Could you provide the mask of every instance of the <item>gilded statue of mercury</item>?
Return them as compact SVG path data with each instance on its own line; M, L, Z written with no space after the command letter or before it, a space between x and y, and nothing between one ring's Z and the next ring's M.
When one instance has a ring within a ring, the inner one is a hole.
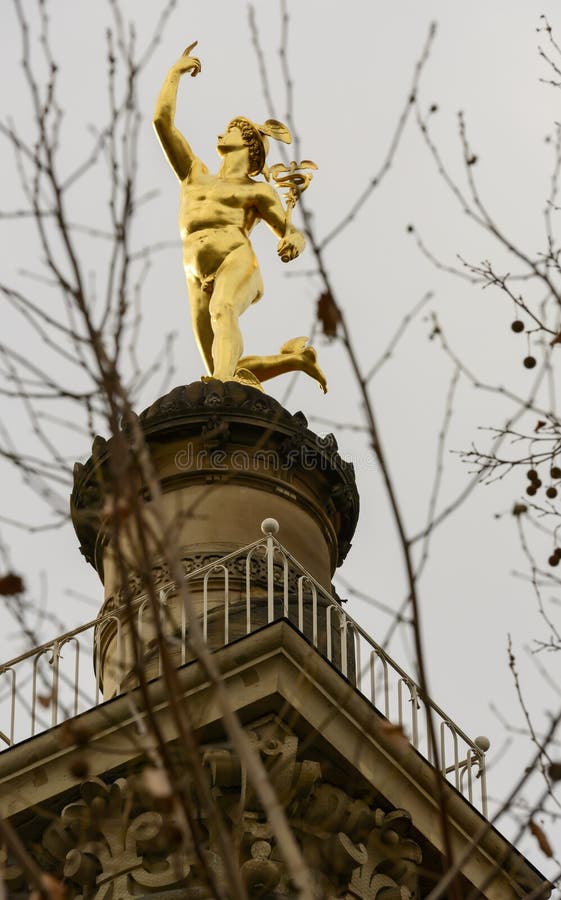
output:
M261 388L261 382L289 371L304 371L326 389L325 377L318 365L315 351L302 336L284 343L277 355L242 357L243 344L238 318L263 295L262 277L250 239L252 228L262 219L279 239L277 253L283 262L289 262L301 253L305 245L304 235L291 222L291 208L311 177L299 175L297 163L272 168L286 174L275 179L280 186L290 187L286 210L275 188L268 182L269 171L266 165L269 137L290 144L290 131L284 124L271 119L260 125L244 117L234 118L218 138L217 150L222 161L217 174L211 174L206 166L193 152L188 142L175 125L176 97L181 76L187 72L196 77L201 70L200 60L190 54L197 42L189 46L167 74L156 103L154 126L164 152L181 185L179 225L193 328L197 344L209 376L224 381L235 380ZM301 169L316 168L312 162L299 163ZM267 181L254 180L262 173Z

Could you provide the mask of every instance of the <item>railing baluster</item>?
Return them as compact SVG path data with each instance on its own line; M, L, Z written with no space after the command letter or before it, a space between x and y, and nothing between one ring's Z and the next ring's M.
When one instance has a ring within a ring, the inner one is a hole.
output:
M341 626L340 630L341 636L341 670L343 675L347 678L347 617L345 613L342 613L341 620Z
M79 681L80 641L75 637L73 637L68 639L60 644L60 651L64 645L74 644L75 648L74 678L73 691L74 696L73 699L73 714L75 717L78 713Z
M310 583L311 590L312 594L312 640L313 644L317 649L318 643L318 623L317 600L317 592L314 584Z
M156 603L156 613L158 620L159 630L163 637L164 641L166 640L166 616L164 615L164 611L167 601L167 594L164 588L160 589ZM159 639L157 643L158 667L158 675L161 676L163 671L162 650ZM158 630L156 630L156 635L158 634Z
M440 725L440 741L441 745L440 750L440 762L441 772L444 777L446 777L446 757L445 734L445 728L446 724L443 720Z
M224 588L225 592L224 613L224 643L229 644L229 575L227 567L224 567Z
M362 680L363 676L361 658L360 636L354 627L351 625L351 631L354 638L355 662L355 677L356 685L361 692L364 693L362 686Z
M37 672L40 659L48 649L44 649L33 659L32 693L31 725L31 736L35 734L36 715L37 697Z
M430 763L434 765L435 763L435 748L433 744L432 737L430 719L430 706L424 701L427 744L427 758Z
M53 673L51 699L51 722L52 726L57 725L58 715L58 699L59 677L60 645L56 640L53 645L53 656L50 662L53 666Z
M16 693L15 684L16 674L14 669L10 667L3 667L0 671L0 676L9 676L11 682L8 696L9 698L9 715L8 719L9 723L6 735L0 730L0 738L10 747L14 742L15 716L15 703Z
M466 768L467 782L468 798L470 802L473 802L473 793L472 770L472 766L473 762L472 753L471 749L468 749L466 757Z
M376 652L373 648L369 655L370 679L370 699L373 705L376 706L376 674L375 670L376 656Z
M282 613L283 617L289 617L289 571L288 560L284 551L284 548L273 538L275 553L281 558L282 572L282 579L279 587L282 591L281 602L282 600Z
M418 734L418 709L417 688L414 683L410 682L408 685L411 693L412 721L412 741L413 745L417 750L419 741Z
M15 713L17 693L16 682L17 675L14 669L9 670L12 674L11 696L10 705L11 706L10 713L10 735L9 735L11 744L14 744L15 730Z
M181 603L181 623L180 627L181 631L180 635L181 649L181 665L185 664L186 660L186 642L187 620L187 604L185 598Z
M283 560L283 614L285 618L289 619L289 576L288 561L283 554L284 559Z
M328 661L332 662L332 637L331 630L332 626L331 621L331 615L334 608L332 604L327 607L326 616L326 628L327 632L326 637L326 653Z
M246 557L246 634L251 633L251 566L254 550L261 549L265 549L265 553L267 554L267 545L262 541L260 541L250 547ZM231 554L227 557L224 557L223 562L231 557L233 557L237 554Z
M205 574L203 581L203 639L206 644L208 637L208 578L212 570L211 570Z
M304 610L303 587L303 583L305 579L305 576L301 576L298 580L298 628L301 633L304 634Z
M449 771L454 771L454 783L457 790L460 791L460 765L457 730L453 724L448 719L444 719L441 723L441 768L442 774L446 775ZM452 738L454 753L454 762L449 768L446 764L445 753L445 732L447 728Z
M488 817L488 800L487 795L486 772L486 760L484 752L479 751L478 755L479 763L479 773L481 789L481 806L482 812L485 817Z
M458 791L460 789L460 782L459 759L458 743L457 734L451 723L448 723L449 727L451 731L452 735L454 750L454 775L455 785Z
M94 649L93 653L95 678L95 707L99 704L101 681L101 639L100 641L101 635L102 627L101 625L94 630Z
M267 601L268 623L271 623L274 619L274 540L272 534L267 534L266 541L267 578Z
M117 655L117 668L115 680L116 682L116 694L121 693L121 678L124 670L124 666L122 642L122 631L120 618L116 617L116 633Z

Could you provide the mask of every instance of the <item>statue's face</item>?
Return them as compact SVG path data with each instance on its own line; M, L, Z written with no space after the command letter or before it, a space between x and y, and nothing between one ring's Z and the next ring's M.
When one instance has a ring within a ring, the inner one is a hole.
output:
M244 141L240 129L236 126L228 125L225 131L218 136L217 145L217 152L222 156L229 152L245 149L247 150L247 146Z

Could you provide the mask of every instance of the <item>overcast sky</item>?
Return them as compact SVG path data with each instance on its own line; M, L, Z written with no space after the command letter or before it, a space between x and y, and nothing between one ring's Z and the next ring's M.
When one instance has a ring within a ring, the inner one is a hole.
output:
M547 73L538 55L540 13L548 13L561 30L554 4L435 0L291 1L288 57L294 81L294 110L303 156L320 166L307 195L320 237L338 223L383 161L432 20L439 28L421 86L422 105L439 107L432 119L436 140L453 173L463 178L456 113L464 110L482 194L501 228L533 254L544 246L543 211L553 154L546 139L558 114L558 93L538 80ZM435 255L444 261L493 259L508 272L510 264L488 237L472 227L438 175L412 120L408 125L390 173L353 222L326 251L326 261L365 369L381 355L403 317L428 290L435 294L374 383L372 396L408 527L414 533L425 523L438 439L452 367L430 335L430 312L435 310L454 349L481 380L527 392L533 376L522 365L527 343L509 330L514 311L498 293L474 287L434 269L418 251L405 226L413 222ZM436 532L420 590L432 695L467 732L491 737L489 793L500 798L533 751L529 741L520 738L493 764L493 750L502 749L506 736L489 703L516 727L524 726L507 663L507 634L511 635L526 690L541 726L560 701L539 675L527 648L548 635L528 584L513 572L525 570L510 509L526 488L522 470L501 483L480 489ZM177 122L197 153L213 168L216 136L236 114L263 121L268 116L249 33L245 0L182 0L142 80L141 182L159 194L138 219L137 242L177 241L177 186L149 125L154 101L168 66L196 38L203 71L197 79L184 78L179 95ZM342 572L346 582L397 610L406 591L399 547L376 465L360 433L324 425L321 420L361 424L361 410L349 367L340 347L318 339L318 350L331 389L324 399L316 385L299 375L285 404L291 410L303 409L316 431L335 430L343 455L355 462L362 506L355 543ZM106 4L72 0L52 2L54 47L60 62L61 96L68 113L63 132L63 164L72 165L88 145L88 124L101 121L106 101L104 32L108 18ZM243 317L246 353L274 353L285 339L310 331L320 287L318 278L292 277L314 265L309 253L287 267L276 258L274 236L262 225L254 240L265 279L265 297ZM69 586L101 603L102 588L81 558L72 529L32 536L0 523L0 536L11 548L14 567L24 572L36 595L46 572L48 603L72 626L93 617L96 609L66 596ZM191 333L178 243L160 253L146 283L143 300L145 323L137 353L148 361L166 332L178 331L176 384L197 380L202 371ZM513 410L505 399L473 390L462 379L458 387L448 439L440 508L457 495L469 478L469 469L454 452L489 443L488 434L477 429L500 425ZM19 65L20 45L11 4L5 3L0 37L3 114L27 129L30 106ZM2 222L2 283L21 283L19 269L39 270L38 250L22 223ZM277 118L284 119L287 105L279 65L280 17L276 2L257 2L256 15L270 71ZM6 464L1 465L3 516L38 522L49 520L48 511ZM385 637L390 617L371 605L353 598L348 609L378 641ZM12 154L5 145L0 173L3 210L20 205ZM0 419L20 441L28 439L24 409L6 399L0 403ZM107 214L97 186L79 194L79 216L93 225ZM0 338L29 353L29 335L7 310L1 311ZM161 4L123 3L145 42ZM89 456L88 438L60 429L56 435L70 460ZM411 641L401 635L389 648L399 661L412 670ZM541 868L546 863L529 836L521 846ZM291 381L287 376L266 386L281 401ZM552 654L539 658L558 681L560 660ZM102 259L93 242L84 245L94 272ZM140 407L154 401L158 379L144 392ZM554 614L557 597L544 599ZM34 297L41 300L41 285L33 286ZM24 1L33 18L36 4Z

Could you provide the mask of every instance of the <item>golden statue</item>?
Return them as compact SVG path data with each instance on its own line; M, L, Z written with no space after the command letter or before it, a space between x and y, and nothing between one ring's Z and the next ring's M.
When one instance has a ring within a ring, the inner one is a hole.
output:
M241 314L263 295L263 282L249 236L252 229L262 218L279 238L277 253L284 263L300 255L305 245L304 235L292 224L291 213L300 193L308 186L315 165L309 161L273 166L270 174L266 164L269 138L291 143L290 131L283 123L269 119L261 126L243 117L234 118L218 138L217 150L222 162L218 173L212 175L174 124L177 92L181 76L188 71L195 77L201 70L200 60L190 55L197 42L189 46L167 74L156 103L154 126L166 157L181 183L179 224L183 247L183 258L195 337L209 376L223 381L236 380L261 388L261 382L286 372L302 370L317 381L326 392L326 379L317 363L315 351L304 337L295 338L284 344L277 355L242 357L243 343L238 321ZM271 173L278 187L287 190L287 206L285 210L276 190L267 182ZM253 180L262 173L267 181Z

